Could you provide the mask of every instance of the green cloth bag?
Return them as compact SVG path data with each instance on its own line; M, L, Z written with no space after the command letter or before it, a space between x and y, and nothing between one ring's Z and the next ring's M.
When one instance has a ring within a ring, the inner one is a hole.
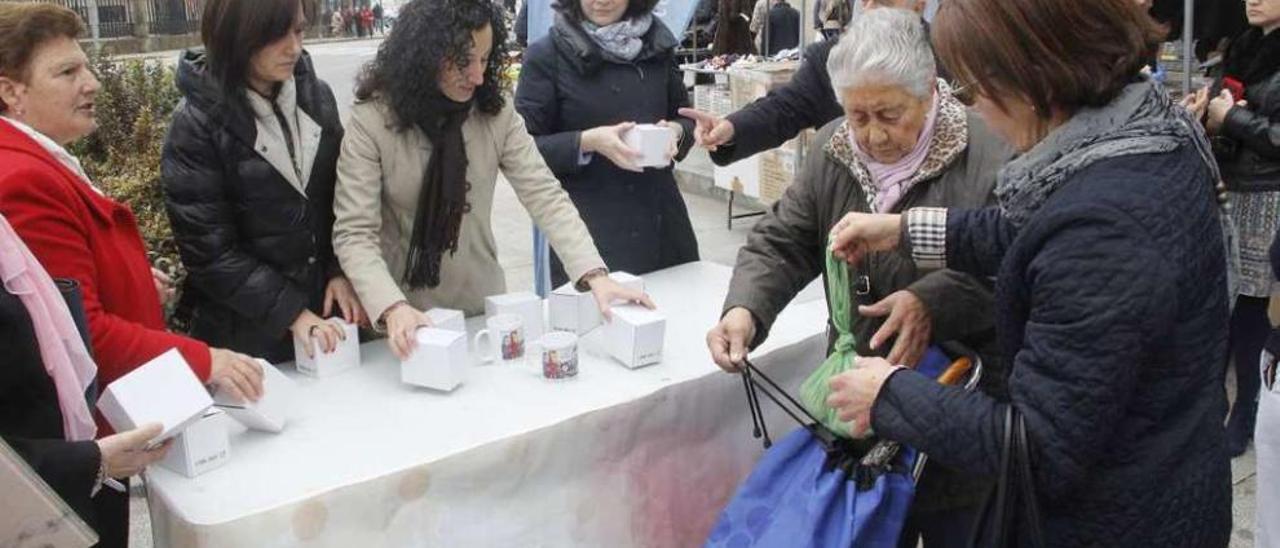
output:
M851 369L856 355L856 340L850 329L852 318L849 268L847 263L833 256L828 244L825 253L827 280L827 296L831 322L837 335L830 355L800 386L800 399L808 411L825 426L841 437L851 437L851 425L839 419L836 410L826 406L826 400L831 392L828 382L830 378ZM868 430L863 436L869 437L872 433Z

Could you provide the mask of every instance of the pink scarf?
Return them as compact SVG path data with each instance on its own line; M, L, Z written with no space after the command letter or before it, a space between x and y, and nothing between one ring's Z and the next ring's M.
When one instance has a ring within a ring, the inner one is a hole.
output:
M849 139L856 156L866 167L871 177L872 183L877 190L874 202L874 208L876 213L890 211L909 189L907 184L919 170L926 158L933 138L938 110L940 103L937 90L932 94L932 104L916 144L910 152L896 163L890 164L879 163L859 147L854 132L849 131Z
M52 279L21 240L4 217L0 214L0 276L7 291L19 297L30 317L36 336L45 369L54 382L63 421L65 439L72 441L92 440L96 435L96 426L84 394L94 380L97 370L75 325L65 301Z

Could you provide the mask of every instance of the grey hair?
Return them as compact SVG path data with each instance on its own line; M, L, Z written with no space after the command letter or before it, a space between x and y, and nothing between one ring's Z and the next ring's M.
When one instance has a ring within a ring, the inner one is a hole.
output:
M843 101L842 90L868 84L881 84L900 85L919 98L929 98L936 83L936 62L919 15L911 11L889 8L879 8L865 11L849 23L838 43L831 51L826 64L837 100Z

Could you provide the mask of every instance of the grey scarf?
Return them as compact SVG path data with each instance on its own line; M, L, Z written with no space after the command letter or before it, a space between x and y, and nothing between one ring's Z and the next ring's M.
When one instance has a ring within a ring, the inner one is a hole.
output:
M1218 176L1218 169L1204 134L1183 108L1176 106L1162 88L1145 78L1141 81L1126 86L1117 98L1102 108L1084 108L1063 125L1054 130L1032 149L1009 163L1000 171L995 192L1004 215L1018 225L1023 224L1061 184L1073 175L1099 161L1120 156L1168 152L1188 142L1194 143L1216 180Z
M633 61L641 51L643 44L642 37L649 32L653 22L652 14L646 14L641 16L629 19L624 19L603 27L586 20L582 21L582 27L585 33L601 48L603 56L611 61L627 63Z
M1221 180L1218 167L1205 134L1184 108L1174 104L1165 91L1146 76L1140 81L1126 86L1118 97L1105 107L1085 109L1054 130L1031 150L1010 162L1000 171L995 191L1003 214L1017 225L1023 225L1060 185L1076 173L1099 161L1120 156L1168 152L1188 142L1193 143L1215 182ZM1229 304L1234 305L1239 273L1239 249L1234 227L1224 209L1220 207L1220 219L1226 251Z

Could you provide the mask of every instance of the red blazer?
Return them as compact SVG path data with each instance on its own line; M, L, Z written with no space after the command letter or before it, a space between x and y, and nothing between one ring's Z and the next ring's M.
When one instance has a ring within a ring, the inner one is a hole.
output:
M206 343L168 332L143 242L134 215L127 206L100 195L23 132L0 119L0 210L52 277L76 279L81 285L94 358L99 367L98 380L100 388L153 358L176 346L201 381L207 381L212 361Z

